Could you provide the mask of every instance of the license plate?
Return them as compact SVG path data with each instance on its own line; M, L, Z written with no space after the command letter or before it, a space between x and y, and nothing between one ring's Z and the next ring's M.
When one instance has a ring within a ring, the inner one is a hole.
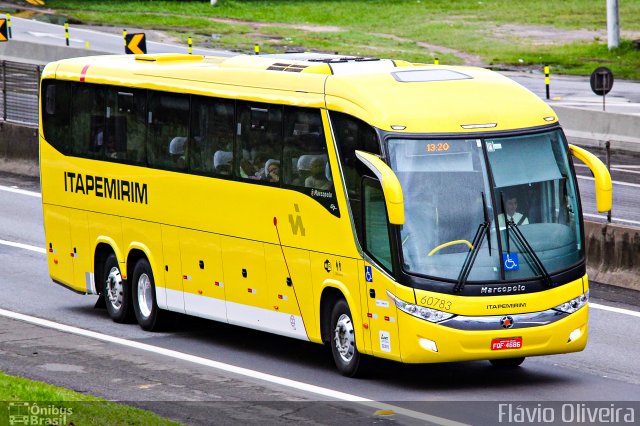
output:
M492 340L491 345L491 350L501 350L518 349L522 348L522 337L513 337L511 338L497 338Z

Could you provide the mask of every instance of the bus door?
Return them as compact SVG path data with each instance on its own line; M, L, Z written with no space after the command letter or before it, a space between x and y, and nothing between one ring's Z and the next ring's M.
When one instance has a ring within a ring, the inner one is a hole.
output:
M222 260L220 236L212 233L180 229L180 246L182 269L182 284L184 292L184 300L185 310L187 314L203 317L209 319L226 322L227 318L225 295L225 285L222 267Z
M397 308L387 295L387 290L396 293L395 281L387 274L381 271L382 266L392 271L391 250L387 215L384 196L379 181L369 178L364 178L362 182L362 241L365 252L377 261L378 266L366 261L360 261L360 276L361 288L365 288L368 310L367 315L373 355L400 360L399 339L397 317Z

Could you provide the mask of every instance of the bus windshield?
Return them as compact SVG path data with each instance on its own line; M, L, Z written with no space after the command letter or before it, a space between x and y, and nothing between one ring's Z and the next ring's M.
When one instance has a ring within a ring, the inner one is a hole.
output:
M568 269L583 258L577 192L570 168L567 149L560 131L555 130L539 134L481 139L446 139L438 140L395 138L387 139L391 166L396 173L403 188L405 203L405 223L400 230L402 265L406 272L438 279L458 280L470 250L475 250L468 272L468 281L521 280L547 276Z

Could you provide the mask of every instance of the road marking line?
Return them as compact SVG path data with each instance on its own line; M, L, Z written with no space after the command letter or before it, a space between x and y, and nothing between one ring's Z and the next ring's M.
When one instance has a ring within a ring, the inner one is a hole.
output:
M612 171L616 171L626 173L636 174L640 174L640 170L631 170L634 169L640 168L640 166L615 165L611 166L610 170ZM585 168L588 169L588 166L580 164L574 164L575 167Z
M4 186L0 185L0 190L14 193L36 197L41 198L41 194L37 192L30 191L19 189L17 188Z
M612 181L613 184L619 184L617 185L627 186L636 187L640 188L640 184L631 183L627 182L616 181ZM580 179L584 179L593 181L595 180L593 177L589 176L578 175L576 176Z
M11 311L0 309L0 316L6 317L57 330L145 351L228 372L280 385L339 400L358 403L379 410L391 410L398 414L439 425L466 426L465 424L451 420L380 402L350 394L281 377L196 356L160 347L103 334Z
M612 217L612 222L622 222L636 225L640 225L640 221L631 220ZM607 220L607 216L600 215L587 213L583 213L583 216L587 217L596 218L604 220Z
M26 244L14 242L3 240L0 239L0 244L3 245L19 248L28 250L44 254L46 254L46 249L41 247L34 246Z
M589 305L591 307L602 310L618 313L624 314L637 317L640 317L640 312L626 309L608 306L590 302Z

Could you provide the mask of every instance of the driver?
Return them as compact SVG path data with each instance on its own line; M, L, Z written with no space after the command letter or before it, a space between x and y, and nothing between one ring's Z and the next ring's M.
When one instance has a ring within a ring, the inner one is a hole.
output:
M529 224L528 218L523 214L517 211L518 203L517 196L514 194L505 193L504 198L504 206L506 214L507 219L514 222L517 226ZM500 229L504 229L506 227L505 220L505 213L498 214L498 221Z

